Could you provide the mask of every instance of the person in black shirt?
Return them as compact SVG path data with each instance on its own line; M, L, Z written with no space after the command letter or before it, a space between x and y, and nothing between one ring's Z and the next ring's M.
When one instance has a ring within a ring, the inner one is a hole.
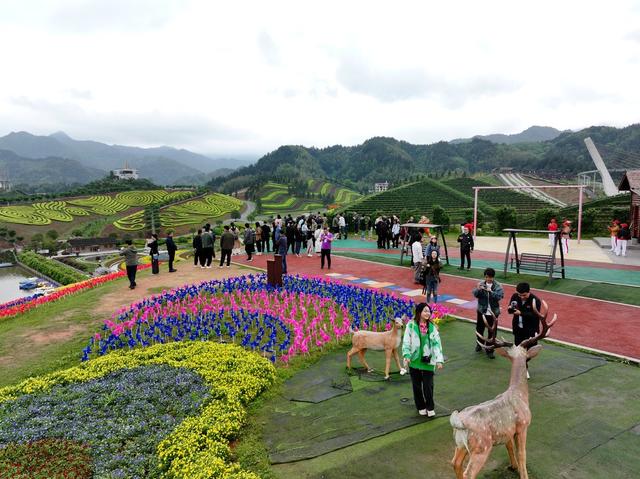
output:
M158 234L152 233L150 238L148 239L146 243L150 250L150 254L152 267L152 274L159 274L159 257L158 238Z
M175 258L175 254L177 250L177 246L173 239L173 232L168 230L167 235L165 242L167 250L168 255L168 259L169 273L178 271L173 268L173 263Z
M517 346L523 341L536 335L539 331L541 309L542 307L542 301L530 292L530 285L525 282L517 284L516 292L512 295L508 309L508 314L513 314L512 325L512 329L514 336L514 341ZM527 346L528 349L537 344L537 341ZM530 377L527 363L527 378Z
M463 233L458 236L457 242L460 243L460 249L461 265L459 269L463 270L465 263L465 257L467 260L467 270L471 269L470 268L471 262L470 254L474 249L474 240L467 227L463 227Z

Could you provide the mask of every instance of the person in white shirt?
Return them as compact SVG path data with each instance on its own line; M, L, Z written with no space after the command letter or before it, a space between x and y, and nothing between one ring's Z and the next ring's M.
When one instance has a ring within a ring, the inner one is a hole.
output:
M315 241L315 253L320 254L321 252L321 244L320 237L322 233L322 228L317 228L314 233Z
M414 266L419 265L423 258L424 258L423 254L423 250L421 240L421 235L418 235L415 240L412 244L411 249L412 247L412 259Z
M339 215L338 223L340 235L339 239L347 239L346 228L346 221L343 214Z

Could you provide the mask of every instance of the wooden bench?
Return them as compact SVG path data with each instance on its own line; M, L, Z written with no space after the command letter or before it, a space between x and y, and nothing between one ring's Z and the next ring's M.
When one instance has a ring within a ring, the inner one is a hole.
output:
M549 255L544 255L529 253L521 253L520 256L519 265L515 265L514 264L515 257L511 259L511 268L515 270L517 266L521 269L525 270L549 272L553 263L553 258Z

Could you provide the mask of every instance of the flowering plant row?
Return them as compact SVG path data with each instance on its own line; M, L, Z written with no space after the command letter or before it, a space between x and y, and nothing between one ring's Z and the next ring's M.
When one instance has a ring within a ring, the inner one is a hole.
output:
M238 346L208 342L181 342L128 351L120 351L83 363L77 367L26 380L17 385L0 389L0 403L17 400L25 394L43 394L55 387L102 378L121 370L153 365L164 365L192 370L202 377L208 388L209 402L204 405L199 415L188 417L157 445L157 465L166 477L191 479L219 477L228 478L257 478L252 474L241 470L239 466L231 461L231 454L228 444L237 434L244 423L246 415L245 406L273 382L276 370L267 360ZM105 432L96 430L96 436ZM112 401L111 396L102 401Z
M98 286L107 282L127 275L125 271L119 271L117 272L108 274L103 276L92 278L79 282L57 288L53 293L45 296L34 295L14 300L6 303L0 304L0 319L14 316L25 312L40 305L52 302L71 294ZM138 265L138 270L142 270L151 267L151 264Z
M106 320L101 332L94 335L82 352L82 361L119 349L185 340L203 340L230 341L267 354L274 363L278 359L285 362L297 354L305 354L315 347L320 348L332 341L338 341L356 329L387 330L393 317L413 315L413 303L384 293L316 278L293 276L285 277L282 289L276 289L266 284L266 275L262 274L206 282L182 287L142 300L116 312L111 319ZM450 311L444 307L435 307L433 318L437 321Z

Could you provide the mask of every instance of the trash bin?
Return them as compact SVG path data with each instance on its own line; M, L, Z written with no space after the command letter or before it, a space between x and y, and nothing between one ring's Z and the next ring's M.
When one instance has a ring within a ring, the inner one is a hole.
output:
M267 284L274 286L282 286L282 255L275 254L273 259L267 259Z

